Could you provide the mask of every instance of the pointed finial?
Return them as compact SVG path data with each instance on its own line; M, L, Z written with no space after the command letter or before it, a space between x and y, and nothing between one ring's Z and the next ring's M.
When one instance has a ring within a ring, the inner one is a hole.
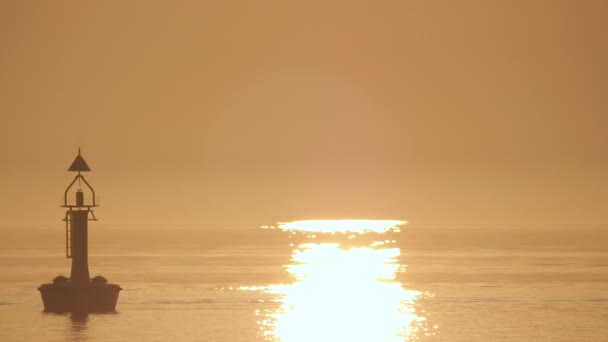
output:
M69 168L68 171L79 172L86 172L91 171L89 167L82 156L81 155L81 151L79 147L78 151L78 155L77 156Z

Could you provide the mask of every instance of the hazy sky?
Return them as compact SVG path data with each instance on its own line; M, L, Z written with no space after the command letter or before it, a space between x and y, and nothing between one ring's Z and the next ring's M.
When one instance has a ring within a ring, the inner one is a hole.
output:
M0 1L0 225L60 225L62 192L73 176L66 171L80 145L93 173L86 175L102 197L98 215L106 224L165 223L198 224L223 222L250 227L285 220L315 218L391 218L424 221L608 221L608 2L604 1L235 1Z

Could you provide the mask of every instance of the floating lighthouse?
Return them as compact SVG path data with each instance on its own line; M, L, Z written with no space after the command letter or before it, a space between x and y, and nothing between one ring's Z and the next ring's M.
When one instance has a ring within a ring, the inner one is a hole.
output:
M53 283L43 284L38 289L41 294L45 311L56 312L101 312L114 311L121 288L115 284L109 284L105 278L98 276L90 278L88 266L88 222L97 220L91 208L97 207L95 191L81 173L91 171L80 152L67 171L78 173L65 191L63 207L67 208L65 217L66 257L72 260L71 273L70 278L59 276L53 279ZM83 184L87 187L88 201L85 197L85 192L82 188ZM73 189L76 184L77 188Z

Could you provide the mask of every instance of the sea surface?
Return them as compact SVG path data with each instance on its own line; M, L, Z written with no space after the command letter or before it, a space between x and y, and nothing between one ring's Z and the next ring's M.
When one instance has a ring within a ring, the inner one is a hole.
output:
M251 227L223 229L211 227L117 228L90 228L90 276L101 274L122 287L116 313L80 315L44 313L37 287L60 274L69 275L70 260L65 258L62 227L21 229L4 235L0 255L0 341L304 341L468 341L608 341L608 226L575 224L473 224L469 225L419 224L413 222L396 230L314 231L305 228Z

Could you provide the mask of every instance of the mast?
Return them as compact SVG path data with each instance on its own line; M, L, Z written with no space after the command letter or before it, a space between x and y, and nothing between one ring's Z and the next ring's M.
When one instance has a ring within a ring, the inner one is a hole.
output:
M79 148L79 153L68 170L70 172L77 172L77 174L72 182L67 187L64 194L64 203L63 207L67 208L65 217L66 227L66 257L72 259L72 263L70 281L76 284L88 284L90 280L88 265L88 221L92 221L96 220L92 208L97 207L95 194L94 190L81 173L91 171L88 165L82 156ZM70 202L68 199L69 192L76 183L77 187L75 194L74 202ZM82 183L84 183L90 192L89 201L85 203L85 194L82 188Z

